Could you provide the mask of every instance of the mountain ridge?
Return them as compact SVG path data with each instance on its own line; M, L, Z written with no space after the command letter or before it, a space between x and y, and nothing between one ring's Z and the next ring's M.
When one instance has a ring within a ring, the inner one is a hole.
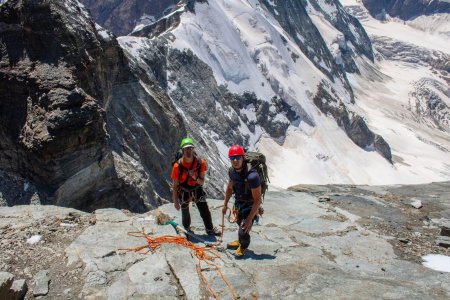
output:
M132 35L117 38L93 22L88 12L76 1L68 1L55 5L45 4L59 19L41 21L67 29L54 32L62 39L45 40L56 45L47 54L43 42L39 55L70 56L68 68L53 68L38 60L29 65L37 64L44 74L82 74L72 80L81 87L69 92L51 88L52 93L37 93L38 104L22 95L12 95L2 108L5 117L2 132L14 136L18 140L4 139L2 148L12 152L0 158L3 180L26 192L4 193L3 204L24 203L13 198L22 193L29 202L56 203L89 209L110 205L144 210L170 199L170 161L182 137L189 135L196 139L199 153L207 159L209 167L206 189L211 197L221 197L229 163L226 154L229 145L238 143L266 154L274 188L285 188L298 182L375 183L444 180L448 175L443 162L448 154L448 105L444 81L448 74L444 53L421 50L416 56L408 56L416 47L399 43L392 32L391 40L380 38L379 32L366 34L364 28L380 30L384 23L374 21L362 7L355 5L348 12L360 10L361 22L350 16L338 1L285 2L293 10L286 10L278 1L182 1L173 7L169 5L159 21L136 28ZM84 156L53 149L64 164L55 166L49 158L39 165L40 158L16 148L21 138L30 145L44 145L41 139L50 138L49 143L77 143L87 138L73 128L84 128L80 117L86 117L87 128L96 124L98 137ZM2 54L4 76L16 76L15 71L28 64L18 51L14 52L13 34L6 25L2 53L17 55L14 61ZM415 83L406 82L406 71L398 78L389 77L394 61L403 64L394 71L415 66L427 72L429 79L413 71ZM40 116L24 127L8 114L10 103L21 103L24 114ZM19 2L10 0L0 6L5 18ZM72 29L88 23L89 32L83 37L76 36ZM26 43L34 43L41 33L32 30ZM408 24L391 22L386 24L406 31ZM50 176L34 176L33 170L45 169ZM304 17L301 22L292 16L296 8ZM65 42L67 35L81 41L74 44ZM14 166L9 161L19 154L23 158L12 159L20 163ZM400 123L403 119L412 129L405 129ZM86 110L85 116L79 113L79 104ZM91 103L95 109L88 110L84 103ZM53 130L55 136L45 134L47 130ZM63 23L75 17L73 24ZM46 37L56 34L48 30ZM10 101L17 96L21 101Z

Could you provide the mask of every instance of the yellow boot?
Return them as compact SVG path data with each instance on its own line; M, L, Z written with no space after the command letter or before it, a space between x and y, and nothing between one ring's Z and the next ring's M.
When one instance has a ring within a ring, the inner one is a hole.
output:
M236 257L240 257L244 256L247 249L241 248L243 247L239 246L236 251Z
M227 247L229 248L233 248L235 249L239 247L240 245L239 241L236 240L228 243L227 242Z

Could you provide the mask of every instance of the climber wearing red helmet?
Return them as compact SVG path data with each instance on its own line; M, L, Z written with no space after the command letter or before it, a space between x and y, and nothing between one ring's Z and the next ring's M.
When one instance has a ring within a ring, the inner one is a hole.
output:
M229 148L228 154L232 166L229 170L229 181L225 191L224 205L222 210L222 214L226 214L228 203L233 193L235 198L234 209L237 210L237 224L239 225L238 240L227 244L231 248L237 248L235 256L240 257L244 255L250 243L250 231L254 221L259 211L261 203L261 183L259 175L256 170L247 168L247 164L244 159L245 153L244 149L238 145L234 145Z

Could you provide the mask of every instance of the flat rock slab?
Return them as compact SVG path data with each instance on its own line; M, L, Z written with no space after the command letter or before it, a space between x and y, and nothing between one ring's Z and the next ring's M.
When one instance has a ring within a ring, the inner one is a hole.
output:
M110 208L106 208L108 209L99 209L94 212L96 216L96 220L99 222L109 222L113 223L118 222L125 222L130 220L131 219L127 216L121 210Z
M143 231L151 238L177 235L171 225L156 225L155 211L140 215L113 209L95 211L97 222L88 226L65 250L68 266L76 266L81 285L70 287L82 299L206 299L211 297L202 275L220 299L232 299L232 294L216 268L220 270L236 295L242 299L252 299L255 295L259 299L343 299L354 296L363 299L450 299L450 273L435 271L423 266L420 261L408 260L401 256L415 247L422 240L426 242L417 249L423 252L439 249L443 255L448 248L436 246L436 240L440 235L441 226L446 219L442 214L450 205L441 199L437 204L416 192L413 197L420 197L427 204L420 210L412 208L410 198L401 193L398 197L382 187L367 188L348 186L331 187L327 186L310 193L289 191L268 193L264 203L265 213L252 228L250 246L243 258L236 258L234 249L226 249L227 242L237 239L237 225L225 221L223 241L212 235L206 235L204 225L196 207L190 206L192 228L197 237L215 245L214 253L219 256L209 263L201 262L201 276L197 269L199 261L192 250L176 244L164 244L153 252L149 250ZM214 225L220 228L222 217L222 201L208 199ZM181 212L176 210L171 203L158 208L181 225ZM330 196L330 201L319 202L322 191ZM190 237L195 246L207 246L202 242ZM441 194L426 190L430 194L437 195L439 200ZM409 240L405 245L400 239ZM398 186L389 188L402 190Z
M243 259L235 259L233 250L227 250L221 254L221 267L236 293L242 297L252 298L252 293L257 293L261 299L282 298L296 299L303 298L340 298L353 293L367 299L373 298L408 297L415 299L434 298L433 285L439 295L450 295L450 285L443 287L432 280L441 280L450 283L449 274L444 274L430 270L419 264L406 262L398 258L390 242L392 237L383 236L362 227L359 223L360 219L359 212L365 217L373 211L380 219L385 216L389 219L406 219L399 208L392 210L383 200L373 196L374 190L381 195L390 194L381 188L366 189L367 195L361 193L356 211L352 201L352 212L319 202L319 198L310 194L290 192L269 193L264 203L265 213L259 225L254 225L251 236L252 240L249 250ZM230 294L223 282L216 275L208 274L216 291L227 298ZM225 242L237 239L237 225L225 222L223 247ZM202 232L204 227L196 207L191 207L192 226L195 232ZM216 225L221 218L220 209L221 201L208 200ZM175 221L181 223L181 214L169 204L159 208L173 217ZM318 193L322 191L330 193L330 188L313 190ZM330 198L345 197L344 193ZM411 274L423 274L416 277Z
M52 217L56 218L63 219L70 214L78 214L84 216L90 215L88 213L82 212L75 209L55 206L53 205L18 205L20 206L5 207L1 207L0 212L0 229L6 226L19 227L28 226L37 220L41 220L48 217Z
M47 295L49 291L49 283L50 279L49 278L49 271L47 270L40 270L33 278L34 283L33 290L33 295L34 297L43 296Z

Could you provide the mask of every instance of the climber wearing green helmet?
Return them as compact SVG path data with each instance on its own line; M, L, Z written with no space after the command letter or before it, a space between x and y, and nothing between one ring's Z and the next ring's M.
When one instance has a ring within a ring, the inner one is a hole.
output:
M195 146L192 138L184 138L180 144L180 149L182 152L182 156L174 162L172 169L171 177L173 182L172 198L174 205L177 210L181 209L183 226L187 231L191 231L190 229L191 219L189 209L189 205L191 201L195 203L205 226L206 232L207 234L220 235L220 233L213 225L210 211L206 199L206 195L203 189L207 167L205 160L201 159L195 154L194 149Z

